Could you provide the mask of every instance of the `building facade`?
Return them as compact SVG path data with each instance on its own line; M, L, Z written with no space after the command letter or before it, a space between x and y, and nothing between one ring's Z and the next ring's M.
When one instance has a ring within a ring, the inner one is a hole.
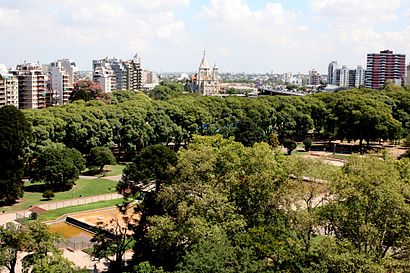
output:
M406 67L405 69L406 56L403 54L395 54L389 50L385 50L378 53L368 54L367 57L366 84L367 88L375 89L379 89L383 87L387 81L392 81L396 85L404 85L405 83Z
M18 97L19 105L19 109L37 109L46 107L47 87L47 82L46 84L47 77L39 64L26 63L19 65L15 69L10 72L17 77L18 81L19 99Z
M14 75L10 74L8 70L4 65L0 65L0 107L7 105L13 105L18 108L19 107L18 102L18 79Z
M104 82L104 86L103 91L107 92L111 92L113 90L141 90L143 84L142 79L142 74L141 61L137 53L133 59L127 60L122 60L114 58L112 59L107 58L93 61L93 81L98 82ZM111 82L108 84L109 78Z
M320 85L320 80L321 76L320 75L317 71L318 70L313 69L309 71L309 75L308 82L309 85Z
M93 81L99 84L100 84L101 87L104 93L108 93L112 92L113 88L113 79L113 71L110 66L96 66L96 67L93 72Z
M220 90L219 79L219 69L216 63L212 69L211 69L208 63L206 56L206 52L204 50L204 54L199 67L197 74L192 77L192 87L193 91L197 92L203 95L209 96L219 94Z
M47 96L47 106L59 105L63 105L69 103L69 98L74 88L75 74L79 72L75 62L69 59L62 59L44 66L43 67L43 71L47 74L48 78L48 83L47 85L49 93Z
M339 68L338 62L336 61L334 61L330 63L328 67L328 75L327 82L328 84L337 85L337 79L336 81L337 75L337 71Z
M347 88L357 88L365 85L365 70L360 65L355 69L350 69L344 65L340 68L340 67L337 61L334 61L329 64L328 69L328 84Z

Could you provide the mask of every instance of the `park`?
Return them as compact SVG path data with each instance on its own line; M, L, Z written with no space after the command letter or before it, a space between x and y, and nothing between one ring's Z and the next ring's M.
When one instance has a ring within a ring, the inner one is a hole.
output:
M0 182L2 186L0 216L2 242L18 242L18 248L4 244L0 246L0 255L10 251L16 255L3 260L2 267L12 273L17 264L33 270L51 261L55 268L71 268L72 272L82 272L83 268L121 272L201 272L203 266L243 272L277 272L285 269L296 273L301 268L320 272L349 265L344 273L373 268L371 272L399 271L408 266L409 214L409 160L408 149L410 130L409 94L407 90L373 91L359 89L301 97L221 98L183 94L174 85L163 87L169 95L160 97L131 91L113 92L111 101L75 101L67 105L38 110L18 110L8 106L0 108L1 135ZM21 253L32 253L38 259L24 258ZM30 247L39 244L48 246L43 249ZM12 234L22 234L18 241Z

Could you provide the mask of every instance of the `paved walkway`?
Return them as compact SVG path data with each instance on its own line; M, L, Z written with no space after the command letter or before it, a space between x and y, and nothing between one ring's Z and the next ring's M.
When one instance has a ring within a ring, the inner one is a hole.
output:
M90 255L82 251L74 251L74 252L63 249L63 256L74 263L77 267L84 268L90 271L94 269L94 264L96 267L98 272L104 272L108 269L108 265L107 261L103 260L99 261L94 261ZM21 259L28 254L25 252L19 252L16 267L16 272L22 272ZM133 252L128 250L125 254L125 260L128 261L132 258ZM8 272L6 269L0 270L1 273L5 273Z
M114 193L107 194L94 196L92 196L79 198L67 200L62 201L50 202L36 206L45 210L52 210L72 206L87 204L103 201L118 199L123 198L122 194ZM16 220L20 214L20 216L30 217L31 211L27 210L22 210L24 211L19 211L11 213L4 214L0 214L0 225L3 225L8 222L12 222Z

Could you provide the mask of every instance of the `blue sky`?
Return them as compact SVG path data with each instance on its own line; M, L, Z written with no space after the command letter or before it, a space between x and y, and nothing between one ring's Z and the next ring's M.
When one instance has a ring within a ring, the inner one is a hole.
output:
M335 60L350 67L365 65L367 53L388 49L410 55L410 0L181 0L23 0L0 0L0 62L12 67L22 61L47 63L60 58L73 58L79 65L81 70L90 70L92 59L107 57L130 58L138 51L146 68L158 71L193 71L197 69L204 49L206 49L210 64L216 61L223 72L307 72L314 68L325 74L329 62Z

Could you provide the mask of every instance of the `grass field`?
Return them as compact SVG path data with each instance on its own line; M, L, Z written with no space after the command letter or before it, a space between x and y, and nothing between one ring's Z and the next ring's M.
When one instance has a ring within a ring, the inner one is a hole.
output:
M116 164L118 165L113 165L107 166L103 169L108 170L110 171L105 173L104 172L104 176L115 176L122 175L123 171L123 170L125 167L125 165L124 165Z
M43 221L47 221L54 220L61 216L65 214L79 212L96 209L109 207L114 206L117 204L121 204L123 200L122 197L121 199L117 199L111 200L92 203L83 205L73 206L57 209L48 211L38 216L38 220Z
M101 173L95 173L95 171L87 169L82 172L82 175L89 176L101 177L110 176L115 176L122 175L124 169L126 165L122 164L119 164L115 165L109 165L105 166L103 172Z
M117 182L106 179L100 178L95 178L93 179L80 179L76 181L76 184L71 190L63 192L56 192L54 198L50 201L59 201L83 197L105 194L115 192L116 188ZM26 181L25 187L25 191L24 196L20 202L12 206L4 207L0 207L0 211L11 212L28 209L30 206L37 205L48 202L42 198L42 193L45 191L44 184L40 183L33 184Z

